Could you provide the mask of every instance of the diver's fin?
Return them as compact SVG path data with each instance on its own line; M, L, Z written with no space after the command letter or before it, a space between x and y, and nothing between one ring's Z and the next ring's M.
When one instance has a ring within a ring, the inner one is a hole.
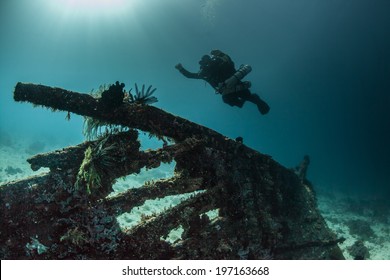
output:
M259 112L263 115L264 115L268 113L270 109L269 105L264 101L260 99L257 103L256 105L257 105Z

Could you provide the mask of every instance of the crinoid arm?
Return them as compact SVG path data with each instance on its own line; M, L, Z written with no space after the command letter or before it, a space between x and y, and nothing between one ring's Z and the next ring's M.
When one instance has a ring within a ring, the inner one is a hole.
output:
M158 100L155 96L152 96L157 89L156 88L152 88L152 84L147 88L145 93L145 84L143 84L141 89L140 91L136 82L135 84L135 95L130 92L129 93L129 102L132 103L143 104L147 104L149 105L159 101Z
M107 178L112 169L115 168L116 164L119 160L115 153L115 150L118 150L117 143L110 141L108 141L111 135L107 135L100 138L94 145L87 148L85 152L84 159L80 167L75 185L75 190L81 190L83 185L85 185L85 189L88 195L90 195L95 191L101 188L103 184L103 178Z
M83 134L87 140L91 141L103 136L106 135L114 134L120 132L128 131L129 128L125 126L121 125L112 124L97 118L89 117L84 117L83 130Z

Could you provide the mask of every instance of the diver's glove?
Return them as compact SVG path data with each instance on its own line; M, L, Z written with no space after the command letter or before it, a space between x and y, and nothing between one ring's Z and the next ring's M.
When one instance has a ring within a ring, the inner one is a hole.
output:
M175 65L176 66L174 67L180 71L182 71L184 68L181 63L177 63L179 64Z
M185 75L186 70L184 68L181 63L177 63L179 64L175 65L175 67L181 74Z

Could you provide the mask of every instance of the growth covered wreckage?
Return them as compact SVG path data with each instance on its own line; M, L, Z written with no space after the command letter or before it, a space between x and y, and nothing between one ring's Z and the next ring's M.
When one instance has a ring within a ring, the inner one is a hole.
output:
M48 166L50 172L0 186L0 255L1 259L344 259L337 244L341 241L327 227L317 208L315 195L310 185L302 183L293 171L282 166L271 158L214 131L149 105L123 102L123 84L116 84L116 90L106 90L100 98L48 86L17 83L14 94L15 101L31 103L93 118L107 124L128 127L127 131L107 134L98 139L60 150L34 156L28 160L33 170ZM136 226L126 230L121 229L116 218L123 213L141 205L146 201L184 193L193 193L187 199L159 214L144 217ZM173 159L176 163L174 177L150 182L141 187L108 196L116 179L129 174L137 173L143 168L154 168ZM138 139L138 129L173 141L158 149L142 151ZM180 239L173 243L168 242L166 238L170 232L180 226L184 229ZM210 218L206 213L217 208L218 216Z

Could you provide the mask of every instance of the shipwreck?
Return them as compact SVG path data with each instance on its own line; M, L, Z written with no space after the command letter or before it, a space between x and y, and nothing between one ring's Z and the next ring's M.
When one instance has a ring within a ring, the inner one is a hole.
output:
M132 96L126 96L124 85L117 82L104 90L99 97L41 85L18 83L15 88L14 99L18 102L26 102L87 117L107 126L126 128L111 131L78 145L34 156L28 160L33 171L43 167L49 168L50 172L0 185L0 259L344 259L337 243L342 241L329 230L317 207L315 194L309 182L304 182L290 169L283 166L267 155L252 149L240 142L226 137L215 131L147 104L153 90L139 91L138 102ZM118 224L117 217L151 200L184 193L190 194L186 200L157 214L146 216L134 227L124 231ZM115 180L124 176L137 173L143 168L153 168L172 161L176 162L174 174L171 178L152 181L141 187L110 195ZM158 149L141 151L138 137L139 131L147 132L164 140L164 145ZM183 229L180 238L173 243L166 240L170 232L179 227ZM213 210L218 214L214 218L206 214Z

